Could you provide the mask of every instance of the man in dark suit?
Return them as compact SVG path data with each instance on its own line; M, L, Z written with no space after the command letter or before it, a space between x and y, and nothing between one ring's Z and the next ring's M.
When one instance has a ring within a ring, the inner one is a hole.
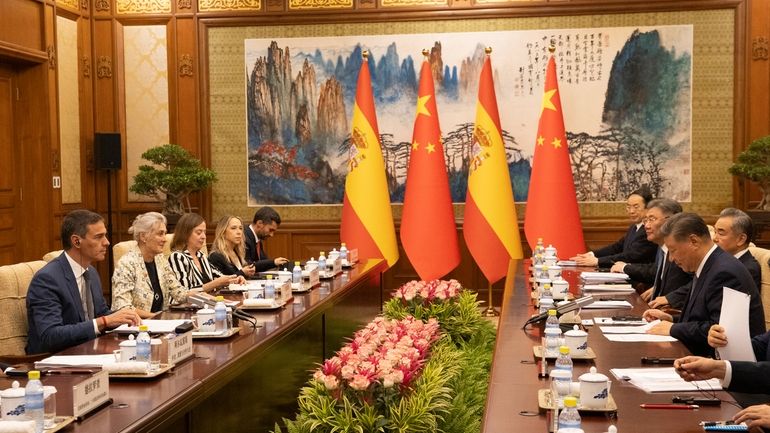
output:
M750 217L744 212L735 208L726 208L721 212L719 217L715 224L714 242L722 249L738 258L745 266L754 280L757 287L761 287L761 269L759 264L748 249L753 237L753 223Z
M103 218L98 214L85 210L76 210L69 213L62 221L61 236L64 252L46 265L35 274L30 284L26 299L28 319L28 337L26 352L32 354L57 351L93 339L102 332L122 324L137 325L142 321L133 309L124 309L113 313L106 305L98 274L91 264L104 259L109 244Z
M713 243L707 226L701 217L693 213L681 213L668 219L661 228L665 244L673 261L677 263L684 271L695 273L690 291L684 304L681 314L675 320L671 315L655 309L645 310L644 317L649 321L661 318L662 322L647 331L652 334L673 336L683 343L695 355L709 355L713 353L707 342L708 331L711 325L718 323L721 311L723 287L728 287L750 295L749 320L750 335L754 336L765 332L763 311L758 289L745 267L734 257L726 253Z
M683 207L677 202L670 199L656 199L648 202L644 223L645 232L648 240L658 246L656 261L652 263L633 263L617 262L612 268L612 272L622 272L628 274L632 280L652 285L650 289L641 294L642 298L646 301L667 295L691 280L691 276L683 271L674 262L670 262L660 229L668 218L681 212Z
M640 188L629 195L626 206L626 210L632 223L624 236L616 242L612 244L591 252L580 254L571 258L580 266L598 266L602 268L610 268L616 261L623 261L629 263L651 263L655 261L657 246L648 240L642 222L645 212L646 205L651 199L651 194L647 188Z
M245 232L246 236L245 253L247 261L255 264L256 272L262 272L286 264L289 260L280 256L274 259L269 257L266 251L264 243L268 238L272 237L277 230L281 223L280 215L271 207L262 207L256 211L253 217L253 221Z

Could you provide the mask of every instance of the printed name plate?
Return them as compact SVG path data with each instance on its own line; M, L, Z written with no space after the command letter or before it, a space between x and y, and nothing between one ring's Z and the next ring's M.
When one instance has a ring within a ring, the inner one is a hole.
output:
M108 373L106 369L94 374L85 380L73 386L73 414L76 418L82 416L99 407L109 399L109 382Z
M311 287L316 285L320 283L320 274L318 269L316 266L309 274L309 284Z
M333 274L336 275L342 272L342 263L341 259L338 258L333 262L332 271Z
M189 331L183 334L177 335L173 338L167 340L168 348L168 356L167 363L170 365L174 365L194 355L193 348L193 344L192 331Z
M348 261L351 265L357 262L358 262L358 248L349 250L348 255Z

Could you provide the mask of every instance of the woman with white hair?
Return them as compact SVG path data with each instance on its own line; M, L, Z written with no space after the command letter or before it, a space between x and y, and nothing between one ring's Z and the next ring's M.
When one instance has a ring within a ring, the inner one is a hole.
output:
M186 302L187 291L178 281L163 252L166 241L166 218L158 212L147 212L136 217L129 231L137 242L137 246L125 254L120 260L112 278L112 309L117 310L126 307L133 307L142 319L150 318L156 313L168 308L171 301L178 303Z

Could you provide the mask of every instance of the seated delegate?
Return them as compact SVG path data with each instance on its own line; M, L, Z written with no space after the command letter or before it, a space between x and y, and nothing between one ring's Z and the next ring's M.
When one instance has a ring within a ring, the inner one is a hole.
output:
M246 278L253 277L256 273L255 267L253 263L247 263L245 259L245 247L242 221L237 217L229 215L224 215L219 221L215 230L215 236L209 256L209 261L221 274L235 274L243 276Z
M121 257L112 277L112 285L113 291L112 306L115 310L131 306L135 308L141 318L150 318L156 313L168 308L172 300L176 303L184 303L188 292L180 285L163 252L166 241L166 218L158 212L147 212L136 217L129 230L138 244Z
M75 210L66 215L62 221L61 238L64 252L47 264L35 274L30 284L26 299L28 321L27 354L34 354L59 351L95 338L104 331L124 324L137 325L142 321L134 310L126 309L113 312L107 306L103 295L99 276L92 264L104 259L109 243L103 218L99 214L86 210Z
M227 286L232 283L245 284L245 279L239 275L222 275L212 267L202 249L206 243L206 223L202 216L195 213L185 213L177 222L171 245L172 252L168 260L180 284L188 290L201 290L208 293L219 287Z

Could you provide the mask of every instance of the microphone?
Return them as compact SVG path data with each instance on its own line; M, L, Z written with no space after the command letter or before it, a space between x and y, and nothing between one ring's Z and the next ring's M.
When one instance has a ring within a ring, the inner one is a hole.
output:
M556 307L557 315L560 316L569 312L577 310L581 308L594 302L594 298L591 296L586 296L581 298L562 304ZM541 321L546 319L548 315L547 311L532 316L530 319L528 319L522 327L523 330L527 325Z

